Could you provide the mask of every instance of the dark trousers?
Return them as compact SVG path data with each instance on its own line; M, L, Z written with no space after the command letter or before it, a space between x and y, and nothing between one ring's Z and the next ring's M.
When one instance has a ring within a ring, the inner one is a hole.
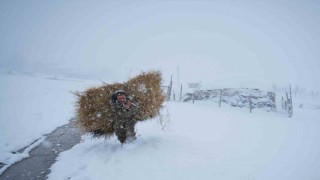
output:
M130 142L136 139L135 135L136 135L135 131L135 127L136 121L132 119L123 119L119 120L118 118L118 120L114 122L114 127L115 133L118 139L121 143L128 142Z

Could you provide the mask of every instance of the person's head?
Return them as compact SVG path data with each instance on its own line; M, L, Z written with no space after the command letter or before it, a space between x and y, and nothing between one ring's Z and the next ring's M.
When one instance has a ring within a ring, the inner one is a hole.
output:
M118 95L117 97L117 101L122 104L126 102L126 96L124 95Z
M115 92L116 94L117 99L118 103L122 103L122 104L126 102L127 101L127 97L126 93L122 90L119 90Z

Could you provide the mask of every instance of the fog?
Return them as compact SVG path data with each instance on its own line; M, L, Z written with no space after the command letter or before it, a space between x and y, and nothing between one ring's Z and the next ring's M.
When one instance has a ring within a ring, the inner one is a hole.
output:
M289 83L312 89L319 89L320 58L320 2L311 0L297 1L299 0L255 1L251 0L231 1L214 0L207 1L128 1L50 0L0 0L0 68L20 71L43 72L53 71L60 72L79 72L91 77L113 81L124 81L138 73L152 69L162 71L165 83L173 76L175 82L200 82L214 86L219 81L238 78L242 81L260 81L269 84L289 85Z

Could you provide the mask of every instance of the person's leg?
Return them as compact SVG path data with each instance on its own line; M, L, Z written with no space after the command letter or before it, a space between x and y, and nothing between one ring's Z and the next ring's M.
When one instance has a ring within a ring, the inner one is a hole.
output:
M136 140L135 126L136 122L135 120L129 120L126 124L126 131L127 141L131 142L135 140Z
M115 133L118 139L121 143L124 143L126 140L126 131L125 124L120 122L116 122L118 123L114 123L114 127Z

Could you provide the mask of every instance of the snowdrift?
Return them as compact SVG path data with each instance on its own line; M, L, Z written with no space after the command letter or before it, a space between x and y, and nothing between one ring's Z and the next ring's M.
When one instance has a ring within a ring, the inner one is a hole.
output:
M124 83L104 84L103 86L90 88L84 92L76 92L78 99L76 103L77 113L77 123L84 132L93 133L96 131L100 131L98 133L107 137L113 135L114 131L112 125L113 121L113 117L110 103L109 102L113 93L117 90L122 89L131 97L133 101L137 103L139 107L139 111L135 118L139 121L143 121L151 118L158 115L165 98L161 88L161 73L157 71L153 71L145 73L144 72L137 76Z

